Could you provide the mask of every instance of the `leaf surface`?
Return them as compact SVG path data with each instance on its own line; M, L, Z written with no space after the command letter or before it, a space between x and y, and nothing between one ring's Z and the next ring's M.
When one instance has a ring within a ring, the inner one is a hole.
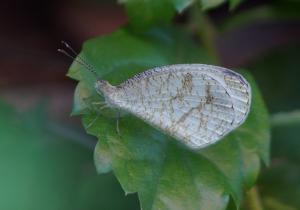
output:
M142 0L144 1L138 0L124 0L126 1L121 1L121 3L125 3L125 6L129 20L129 24L136 30L142 30L151 26L159 24L164 24L170 22L176 11L174 5L173 5L171 0Z
M260 166L260 157L268 163L269 147L269 129L268 114L258 89L252 77L248 73L244 72L253 89L253 97L251 109L248 119L240 128L228 135L218 143L198 151L188 149L170 137L158 131L139 119L129 114L122 115L120 122L120 128L121 136L116 133L116 113L112 110L99 111L87 106L80 107L86 95L101 100L93 88L95 80L91 79L92 75L74 62L68 75L80 81L78 88L85 88L85 90L75 92L75 106L83 115L83 123L88 133L97 136L99 140L95 150L95 161L98 172L102 173L113 170L126 193L138 193L142 209L147 210L164 209L168 210L195 209L214 210L225 209L231 196L239 207L244 188L252 186L256 179ZM126 29L122 29L110 35L96 38L88 41L84 44L81 56L94 66L101 77L116 85L137 73L155 66L178 63L211 63L206 54L181 31L173 28L167 29L154 29L142 36L137 37L129 33ZM80 95L81 91L90 94Z

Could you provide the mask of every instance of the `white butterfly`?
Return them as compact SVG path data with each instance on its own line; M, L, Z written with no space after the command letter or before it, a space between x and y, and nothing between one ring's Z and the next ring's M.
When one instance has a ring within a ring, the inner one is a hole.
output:
M140 118L153 126L166 133L188 146L195 149L206 147L216 142L243 123L247 117L250 109L251 99L251 88L248 82L239 74L228 69L211 65L197 64L176 64L154 68L141 73L129 79L117 86L113 86L106 81L99 79L95 85L96 91L105 98L105 104L110 107L126 111ZM76 61L88 68L91 72L96 73L86 62L79 57ZM59 50L68 55L64 50ZM63 44L70 48L66 43Z
M200 64L179 64L154 68L138 74L132 78L117 86L113 86L104 80L98 80L95 87L98 93L104 96L106 104L111 107L129 112L162 131L168 134L192 148L202 148L214 143L244 122L249 112L251 99L251 91L250 86L246 80L239 74L227 69L215 66Z

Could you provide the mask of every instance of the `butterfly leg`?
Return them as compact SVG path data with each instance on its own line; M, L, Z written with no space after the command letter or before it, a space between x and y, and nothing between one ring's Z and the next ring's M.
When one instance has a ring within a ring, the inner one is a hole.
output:
M93 99L89 98L83 98L83 100L87 107L92 110L96 111L100 105L100 109L103 105L106 105L106 102L104 101L93 101Z
M93 105L102 105L107 103L104 101L99 101L97 102L92 102Z
M105 101L100 101L98 102L92 102L91 104L94 110L99 110L103 109L103 107L107 105Z
M98 111L97 114L95 118L87 125L86 129L88 129L93 126L93 125L98 119L100 115L100 114Z
M99 111L100 110L104 109L110 107L106 104L103 104L99 109L99 110L96 110L96 114L97 113L95 118L90 122L86 128L87 129L91 127L98 119L101 114Z

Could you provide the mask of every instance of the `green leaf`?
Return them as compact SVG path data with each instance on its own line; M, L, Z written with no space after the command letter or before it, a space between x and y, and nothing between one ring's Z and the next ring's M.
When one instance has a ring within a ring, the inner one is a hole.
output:
M121 0L118 2L125 4L125 6L129 20L130 27L136 31L141 31L153 26L158 25L168 24L176 14L176 11L182 13L186 9L196 2L199 2L203 10L207 10L218 6L226 2L226 0ZM229 0L231 10L236 7L242 0Z
M246 10L237 11L236 14L228 16L223 19L223 23L219 24L220 28L223 32L228 31L235 30L249 26L253 24L264 22L282 22L299 20L300 15L299 14L300 6L300 2L291 0L289 1L274 1L269 4L264 4L250 8ZM237 6L237 4L241 2L240 0L233 0L229 1L231 10Z
M224 209L228 204L230 195L239 207L244 188L249 187L255 182L260 166L260 157L268 163L269 131L268 115L264 104L254 81L248 73L244 73L251 84L253 91L253 100L251 110L248 119L240 128L233 132L218 143L207 148L197 151L189 150L173 139L155 129L132 115L123 115L120 120L120 128L121 136L116 133L116 119L113 111L104 111L99 114L92 108L88 114L83 114L83 123L88 133L97 136L99 140L95 152L95 161L98 171L104 173L112 169L126 193L138 193L141 206L143 210L168 209L200 209L211 210ZM143 36L138 37L131 34L126 30L122 29L110 35L96 38L86 42L80 55L85 57L96 69L99 75L114 84L121 82L137 73L155 66L178 63L211 63L206 55L179 29L154 29ZM94 83L90 78L91 74L74 62L70 70L69 75L85 85L79 87L89 87L85 91L91 90L90 95L96 94L93 89ZM75 98L83 98L83 96L75 96ZM82 92L77 90L74 94Z
M125 1L121 1L121 3L125 3L127 14L129 18L129 23L134 29L141 30L157 24L164 24L170 22L170 21L175 14L175 8L173 5L171 0L123 0Z
M98 176L93 166L92 159L92 150L81 145L78 141L85 142L86 136L82 133L72 129L66 129L58 124L53 125L45 115L43 111L35 109L27 113L18 113L11 107L5 104L0 101L0 163L1 167L0 171L0 209L11 210L78 210L83 209L87 210L108 209L138 209L138 204L135 196L125 197L116 179L110 173L103 176ZM114 202L116 198L119 202Z
M243 72L246 79L250 82L252 89L252 93L253 97L251 107L251 111L245 123L237 129L234 133L239 141L240 145L240 149L242 152L242 164L246 186L249 188L254 184L257 178L260 167L260 157L267 165L269 164L270 148L270 126L268 113L259 90L255 83L253 77L247 72Z

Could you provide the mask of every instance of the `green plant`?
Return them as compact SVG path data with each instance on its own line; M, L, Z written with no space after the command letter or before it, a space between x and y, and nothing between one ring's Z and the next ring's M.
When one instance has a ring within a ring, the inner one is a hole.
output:
M250 82L253 90L253 100L250 114L245 124L226 137L220 143L195 152L182 147L169 137L157 131L140 120L130 115L121 116L120 124L122 135L118 135L115 126L115 110L101 111L100 115L91 105L91 101L103 101L94 88L96 77L75 61L70 69L68 75L79 82L75 94L73 114L83 114L83 124L89 134L96 136L99 140L95 150L95 164L99 173L106 173L112 170L119 181L126 194L138 192L141 208L147 210L154 209L224 209L228 206L231 197L236 207L240 206L244 190L250 189L256 181L260 167L260 157L267 165L269 161L269 145L270 135L268 115L258 89L252 77L247 72L243 72ZM95 68L100 77L109 81L113 84L118 84L137 73L156 66L179 63L214 63L216 58L213 54L192 39L186 29L168 23L174 15L176 9L180 12L190 5L193 1L177 1L173 3L166 1L124 1L130 21L128 25L111 34L86 41L79 56L84 59ZM206 9L217 5L224 1L202 1L201 8ZM231 1L232 6L237 2Z
M299 131L300 123L299 71L299 43L295 40L268 48L262 52L260 48L266 47L268 40L276 40L276 28L282 33L282 24L287 31L298 26L293 22L299 21L299 2L292 0L277 0L251 5L250 1L243 1L243 6L239 8L240 0L121 0L127 13L129 23L110 34L85 41L79 56L95 68L100 77L116 85L138 73L155 66L180 63L201 63L221 65L235 65L242 51L232 52L228 46L220 49L220 43L230 44L237 49L235 45L244 44L253 46L248 53L254 55L249 60L241 62L244 69L232 68L240 73L250 82L253 92L251 111L245 123L216 144L197 151L193 151L184 147L172 138L158 131L130 114L122 113L119 123L121 136L116 132L116 110L106 109L99 111L93 103L104 99L94 89L96 78L75 61L71 66L67 75L78 82L75 92L72 114L81 116L84 130L80 131L82 126L74 126L69 119L63 123L47 115L48 109L40 104L25 112L20 112L12 106L0 101L0 209L13 210L61 209L66 210L94 210L98 209L111 210L125 209L136 210L155 210L159 209L174 210L190 209L219 210L295 210L300 208ZM256 25L263 32L262 41L253 33ZM222 16L222 21L214 16L215 11L228 14ZM250 32L251 36L246 33L236 37L234 32ZM286 33L285 37L298 33ZM26 101L26 96L19 99Z

